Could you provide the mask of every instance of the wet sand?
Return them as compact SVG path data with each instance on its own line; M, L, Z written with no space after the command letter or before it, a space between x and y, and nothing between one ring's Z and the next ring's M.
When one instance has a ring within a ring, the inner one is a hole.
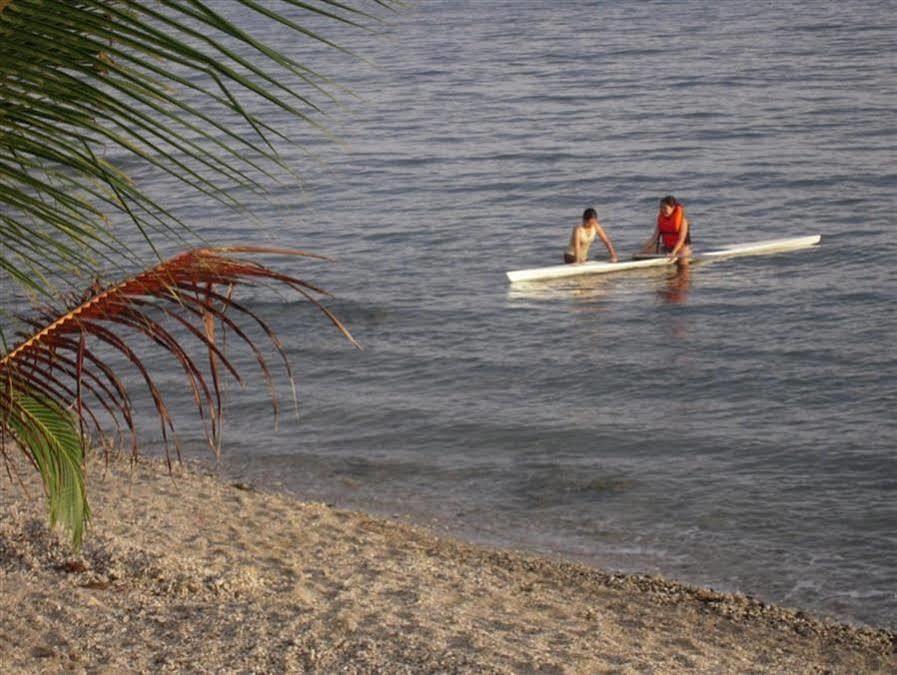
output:
M48 532L39 489L32 485L28 498L17 485L4 481L0 493L0 672L121 671L242 672L457 672L634 673L709 672L844 673L897 672L897 637L892 633L822 621L796 611L652 577L614 574L574 563L467 544L407 524L294 499L245 485L227 484L197 468L176 467L172 477L158 461L115 459L104 469L101 461L91 464L89 487L94 516L83 550L75 555L56 533Z

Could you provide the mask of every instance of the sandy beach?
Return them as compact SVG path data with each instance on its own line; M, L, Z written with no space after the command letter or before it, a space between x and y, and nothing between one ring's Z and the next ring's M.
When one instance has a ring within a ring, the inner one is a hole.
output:
M265 492L262 486L223 483L199 468L176 467L172 476L158 461L118 458L104 468L101 459L90 466L90 492L94 516L83 550L75 555L56 533L48 532L39 488L4 482L0 498L0 671L5 672L385 672L455 672L636 673L707 672L856 673L897 671L897 639L893 633L818 620L798 611L650 577L613 574L578 564L465 544L406 524Z

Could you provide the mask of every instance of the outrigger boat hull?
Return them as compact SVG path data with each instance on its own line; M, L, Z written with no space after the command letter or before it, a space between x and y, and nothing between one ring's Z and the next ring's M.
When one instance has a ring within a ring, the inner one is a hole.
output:
M675 260L669 260L665 255L653 255L633 256L633 260L614 263L594 261L577 264L567 264L505 272L510 282L548 280L582 275L615 273L635 269L665 266L675 264ZM734 245L718 249L693 254L690 260L699 262L746 256L781 253L803 249L818 245L822 239L820 234L808 236L760 241Z

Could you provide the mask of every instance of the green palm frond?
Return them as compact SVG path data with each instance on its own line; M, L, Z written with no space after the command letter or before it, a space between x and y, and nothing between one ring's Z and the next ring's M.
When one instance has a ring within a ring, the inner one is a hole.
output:
M137 368L151 394L165 434L172 424L149 373L119 333L138 332L169 351L184 371L214 446L220 422L219 367L239 378L214 337L230 330L249 346L267 378L266 362L238 323L224 309L258 322L256 314L232 300L228 288L239 281L265 279L289 285L314 303L315 286L212 249L192 250L111 288L99 282L73 305L64 299L105 273L145 267L140 255L128 247L135 228L161 262L160 244L193 239L186 224L130 176L140 174L175 182L227 208L241 207L233 194L262 194L271 181L293 176L278 148L302 140L267 121L271 112L285 113L315 134L328 134L322 115L343 90L323 74L285 55L261 36L273 28L290 31L296 39L347 52L322 32L338 23L352 30L368 31L379 22L378 14L401 3L397 0L234 0L229 3L189 0L0 0L0 284L9 279L47 308L23 321L34 331L16 346L9 347L9 313L23 303L7 291L0 299L0 454L6 453L5 436L11 437L39 471L48 499L51 521L63 524L79 543L89 514L84 489L84 428L103 433L93 408L134 432L131 400L117 375L89 343L102 342ZM171 319L206 347L209 372L205 375L159 318ZM281 345L263 322L259 323L280 351Z
M70 533L75 547L80 546L90 513L86 497L83 470L84 455L81 436L74 416L65 410L55 401L27 387L23 389L11 388L9 380L5 380L0 400L0 428L4 436L8 434L25 453L40 475L46 496L51 527L58 524Z
M185 224L133 182L121 167L147 167L226 206L236 207L235 187L262 193L272 177L290 172L277 150L280 143L297 141L265 122L265 113L280 109L306 124L310 131L325 132L321 112L339 89L325 76L287 56L225 16L210 3L194 0L0 0L0 265L0 270L35 293L47 294L57 284L72 280L71 270L81 271L76 287L100 268L140 262L110 230L108 218L124 219L140 230L151 246L160 238L185 236ZM391 5L373 0L350 2L281 0L279 11L254 0L234 0L231 6L260 27L286 26L300 39L337 47L318 27L335 21L360 30L378 20L362 7Z

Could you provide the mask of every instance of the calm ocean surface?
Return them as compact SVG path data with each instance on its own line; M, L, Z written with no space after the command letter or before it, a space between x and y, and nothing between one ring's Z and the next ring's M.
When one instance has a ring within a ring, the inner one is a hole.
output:
M222 468L231 476L345 506L411 518L478 541L570 557L611 568L665 575L856 621L897 628L897 273L897 75L894 3L513 2L423 2L393 19L386 38L330 31L377 64L371 67L286 37L267 36L358 93L329 122L344 145L326 144L294 120L280 121L318 160L291 149L304 188L287 185L252 207L258 222L215 208L161 180L155 186L201 234L218 243L273 241L335 256L337 264L301 263L294 268L338 295L332 306L366 348L358 353L303 305L260 289L244 293L286 342L300 382L300 420L284 415L275 433L264 387L232 392ZM695 266L689 273L650 271L510 288L505 270L559 263L568 233L586 206L594 206L621 253L631 253L650 234L658 198L670 192L685 202L697 244L706 246L822 232L824 244L816 250Z

